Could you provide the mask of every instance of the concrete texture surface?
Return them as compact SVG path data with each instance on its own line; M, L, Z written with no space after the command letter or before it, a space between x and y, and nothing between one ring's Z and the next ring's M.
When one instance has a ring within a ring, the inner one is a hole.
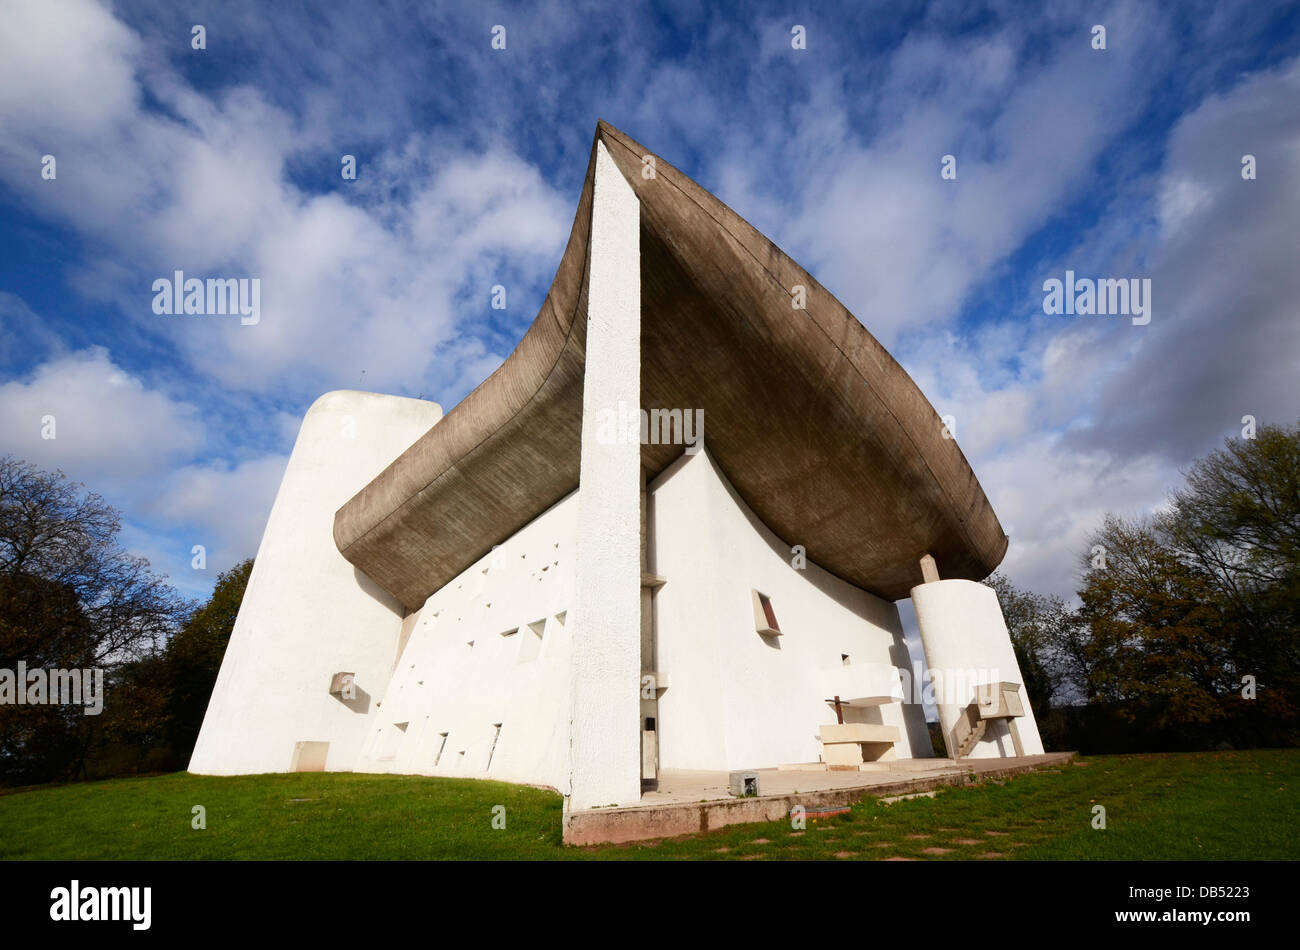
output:
M581 444L581 489L578 499L573 617L568 809L610 804L631 804L639 800L642 776L640 710L642 591L642 487L638 441L601 439L597 434L601 410L636 403L639 391L640 339L639 203L602 144L597 142L595 190L592 211L587 348L583 394L583 436Z
M731 797L727 772L661 770L659 791L645 793L640 806L567 813L564 818L564 842L573 845L620 843L711 831L735 824L788 819L797 804L810 811L852 804L866 797L890 797L915 794L939 787L996 779L1070 762L1077 753L1065 752L1012 758L972 760L929 759L899 760L886 769L861 772L759 770L760 796L751 798Z
M944 578L983 579L1001 562L1008 540L964 456L921 391L864 326L808 273L715 197L657 155L653 178L642 173L647 149L602 121L597 131L570 238L542 310L516 349L500 368L337 512L333 536L343 555L409 609L417 609L429 595L578 485L587 333L591 221L596 144L604 145L640 203L641 407L704 411L705 441L737 491L763 522L787 543L804 545L810 562L889 601L904 598L920 578L919 559L929 552ZM641 447L642 462L652 478L680 456L683 446L650 444ZM792 290L803 286L807 307L793 308Z

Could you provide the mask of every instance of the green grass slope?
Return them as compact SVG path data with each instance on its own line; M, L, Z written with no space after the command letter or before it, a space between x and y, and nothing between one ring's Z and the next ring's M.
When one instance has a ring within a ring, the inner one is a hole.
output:
M233 777L192 776L186 773L22 790L0 796L0 860L189 859L489 859L805 859L838 860L918 859L1176 860L1191 859L1295 860L1300 857L1299 750L1256 750L1243 752L1093 757L1056 769L885 805L869 798L843 817L809 821L802 831L788 821L738 826L707 835L621 846L566 849L560 842L561 798L552 792L501 783L459 779L322 773ZM191 827L196 804L206 808L206 830ZM1106 830L1094 829L1094 806L1105 806Z

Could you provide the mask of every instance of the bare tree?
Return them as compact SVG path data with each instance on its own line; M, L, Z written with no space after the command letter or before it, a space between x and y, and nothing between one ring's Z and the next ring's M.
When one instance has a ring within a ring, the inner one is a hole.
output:
M143 559L133 556L117 543L120 515L99 496L68 480L61 472L49 472L8 456L0 458L0 668L14 670L20 660L29 668L106 669L109 686L105 709L111 711L115 674L125 666L153 655L188 611L188 606ZM16 781L71 777L84 770L86 757L100 739L112 717L86 717L81 710L55 706L0 706L0 776Z

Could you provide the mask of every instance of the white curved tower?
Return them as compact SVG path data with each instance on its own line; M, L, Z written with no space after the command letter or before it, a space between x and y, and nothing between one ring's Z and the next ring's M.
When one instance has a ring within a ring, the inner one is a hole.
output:
M964 579L933 580L913 588L911 593L924 652L934 688L941 725L950 756L975 758L1042 754L1044 750L996 593L985 585Z
M441 419L441 406L429 401L352 391L334 391L321 396L306 413L274 503L189 767L191 772L203 774L251 774L313 769L349 770L354 767L374 703L382 697L392 673L404 612L402 606L341 556L332 538L333 513L408 445ZM355 697L348 699L330 691L332 677L341 671L355 674Z

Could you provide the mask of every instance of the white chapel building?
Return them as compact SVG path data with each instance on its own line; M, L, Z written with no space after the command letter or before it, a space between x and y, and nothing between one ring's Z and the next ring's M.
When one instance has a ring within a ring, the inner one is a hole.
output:
M599 123L568 246L538 317L502 366L450 412L424 400L351 391L326 393L306 413L270 516L189 769L198 774L240 774L324 770L478 777L554 787L571 811L636 803L664 769L731 771L783 767L852 769L934 754L895 601L911 596L950 756L983 757L1041 754L1043 747L995 594L981 583L1003 559L1008 539L960 449L925 396L865 327L808 273L704 188L623 134Z

